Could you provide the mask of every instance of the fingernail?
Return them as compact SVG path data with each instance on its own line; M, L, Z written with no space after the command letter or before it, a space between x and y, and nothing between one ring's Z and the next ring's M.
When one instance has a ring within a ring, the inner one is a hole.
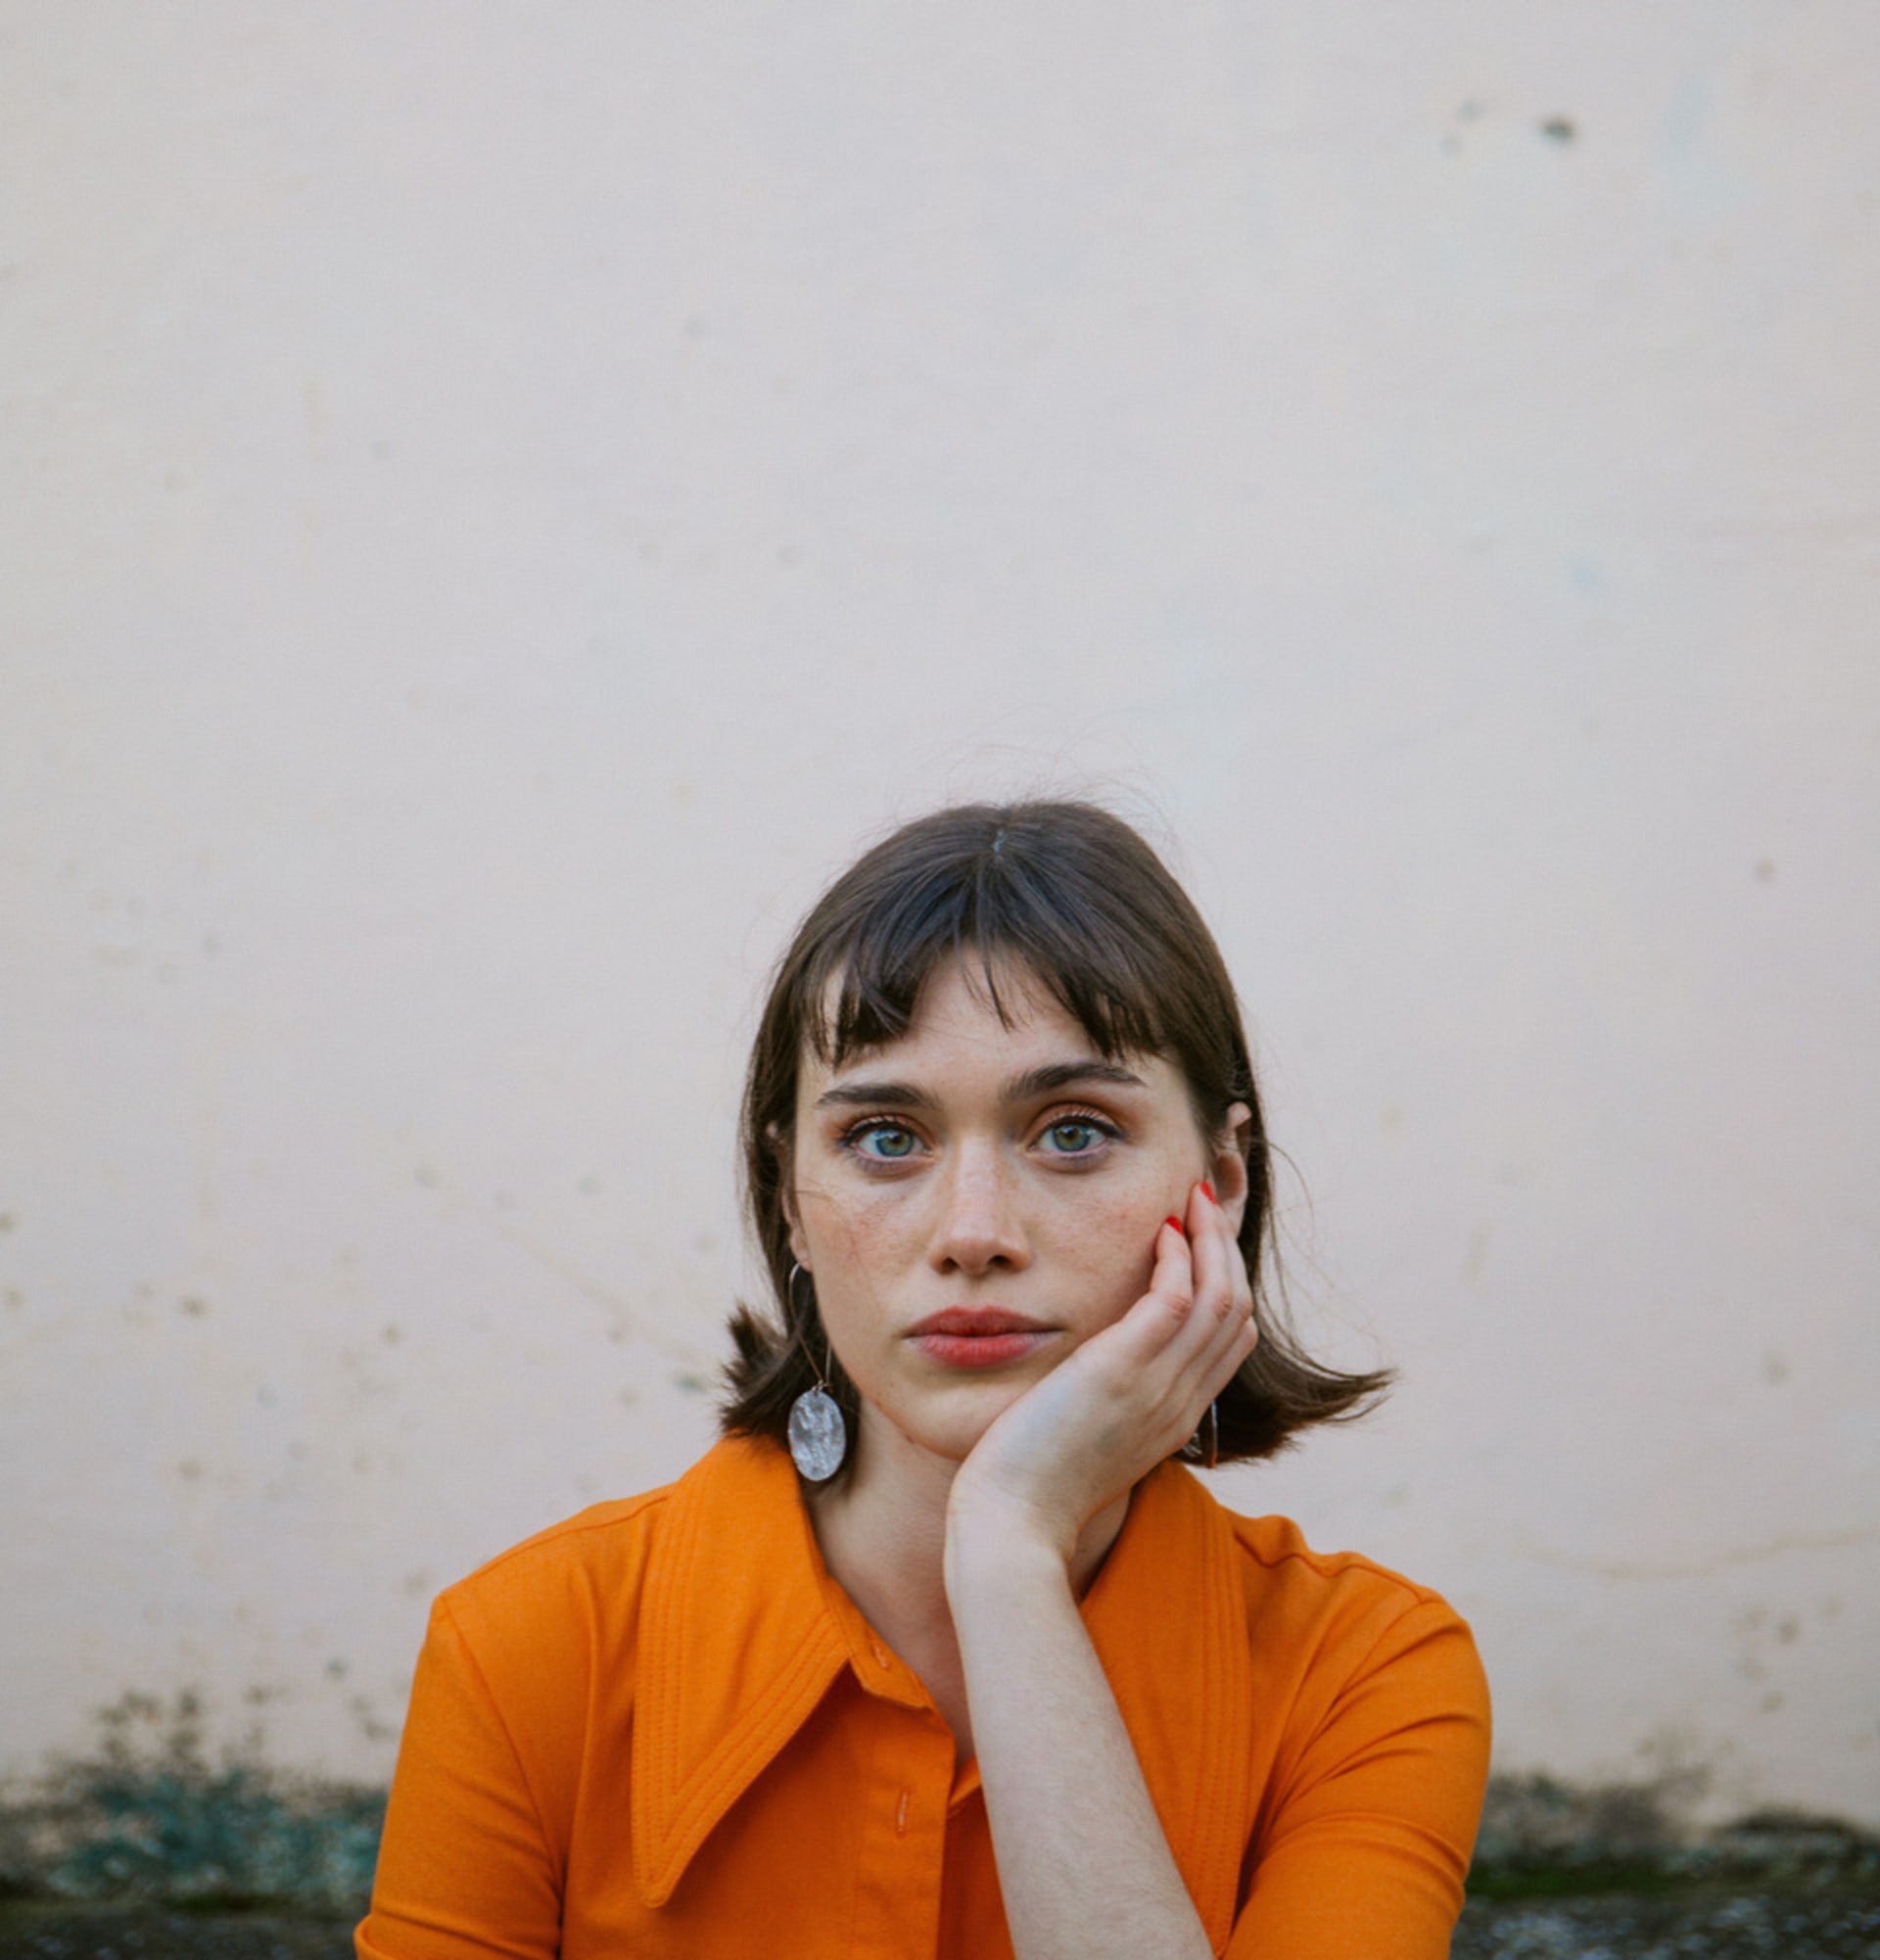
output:
M1186 1237L1181 1219L1171 1214L1165 1221L1166 1225L1172 1228L1181 1236Z
M1204 1180L1200 1184L1199 1189L1211 1204L1219 1205L1212 1184Z

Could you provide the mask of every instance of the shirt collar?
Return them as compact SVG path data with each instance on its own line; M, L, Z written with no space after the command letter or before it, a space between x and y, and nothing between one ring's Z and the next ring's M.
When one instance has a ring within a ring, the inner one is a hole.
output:
M929 1704L922 1686L887 1649L825 1570L788 1456L771 1441L735 1437L720 1443L672 1488L643 1596L633 1749L632 1821L636 1881L649 1906L664 1905L712 1830L806 1721L845 1664L868 1692L916 1707ZM1136 1488L1124 1526L1083 1607L1085 1620L1135 1745L1152 1799L1210 1938L1218 1949L1231 1929L1249 1797L1250 1663L1231 1520L1191 1475L1166 1464Z
M732 1437L718 1444L674 1486L650 1563L642 1604L633 1746L632 1821L636 1881L649 1906L664 1905L711 1830L807 1719L852 1652L824 1592L825 1576L789 1458L772 1442Z

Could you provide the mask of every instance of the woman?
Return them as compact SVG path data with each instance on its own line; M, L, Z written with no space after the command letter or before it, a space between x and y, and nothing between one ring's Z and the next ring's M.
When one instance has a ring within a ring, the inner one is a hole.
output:
M1361 1412L1386 1378L1323 1369L1293 1346L1257 1285L1269 1222L1268 1149L1240 1013L1218 951L1184 893L1128 825L1080 803L947 809L892 835L842 875L809 915L778 968L750 1063L743 1126L748 1204L776 1292L776 1317L737 1314L722 1443L668 1490L594 1509L514 1550L442 1597L417 1669L362 1960L750 1954L1414 1960L1446 1954L1486 1774L1487 1696L1467 1628L1434 1594L1353 1557L1314 1555L1286 1520L1229 1515L1174 1461L1267 1457L1306 1426Z

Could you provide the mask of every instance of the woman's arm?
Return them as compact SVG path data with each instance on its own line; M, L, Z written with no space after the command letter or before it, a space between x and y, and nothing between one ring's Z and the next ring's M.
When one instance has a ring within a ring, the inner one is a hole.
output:
M1186 1237L1174 1220L1160 1230L1151 1289L1120 1323L1092 1338L994 1423L955 1478L949 1510L945 1569L1007 1915L1018 1960L1203 1960L1211 1948L1156 1817L1123 1720L1079 1612L1070 1572L1085 1524L1189 1438L1208 1404L1254 1346L1250 1294L1227 1219L1202 1186L1189 1202Z
M1210 1947L1161 1829L1120 1713L1078 1611L1061 1561L1049 1551L1017 1541L985 1544L949 1564L980 1769L1010 1931L1018 1960L1208 1960Z
M1315 1705L1289 1752L1284 1784L1264 1807L1257 1868L1226 1951L1232 1960L1298 1959L1430 1960L1449 1953L1486 1781L1490 1737L1489 1695L1467 1624L1441 1601L1427 1593L1378 1630L1367 1616L1361 1634L1328 1654L1334 1680L1303 1688Z
M369 1915L354 1932L359 1960L553 1960L560 1943L560 1875L515 1745L446 1599L436 1605L416 1672L381 1845Z

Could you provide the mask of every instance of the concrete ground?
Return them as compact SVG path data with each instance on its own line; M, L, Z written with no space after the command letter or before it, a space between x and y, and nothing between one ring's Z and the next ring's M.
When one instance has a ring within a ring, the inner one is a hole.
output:
M1861 1891L1813 1892L1709 1890L1651 1897L1610 1894L1556 1901L1471 1901L1451 1947L1452 1960L1876 1960L1880 1953L1880 1888Z
M1604 1894L1565 1900L1471 1901L1452 1946L1452 1960L1880 1960L1880 1888L1761 1890L1696 1887L1655 1896ZM0 1904L0 1960L352 1960L351 1920L267 1914L200 1914L115 1905Z

